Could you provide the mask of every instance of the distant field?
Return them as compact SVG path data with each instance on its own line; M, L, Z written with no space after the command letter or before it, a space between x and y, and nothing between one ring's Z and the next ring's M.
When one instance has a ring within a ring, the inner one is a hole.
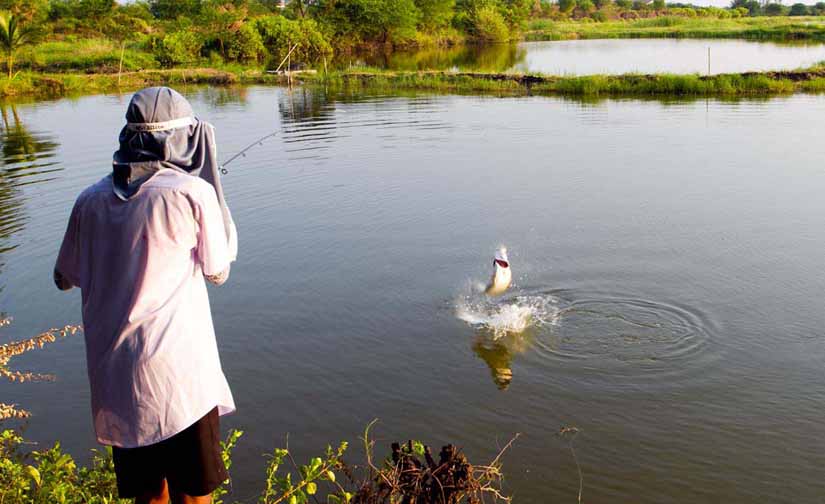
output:
M663 16L659 17L633 20L617 20L604 22L582 21L555 21L544 19L537 19L530 22L524 37L528 40L558 40L612 38L739 38L773 40L825 40L825 17L759 17L727 19L705 18L691 18L678 16Z

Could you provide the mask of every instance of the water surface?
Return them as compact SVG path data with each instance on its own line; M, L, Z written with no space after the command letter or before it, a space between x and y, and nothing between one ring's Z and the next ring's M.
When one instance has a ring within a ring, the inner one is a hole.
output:
M604 39L537 42L525 42L515 45L475 46L369 55L355 58L346 56L338 63L342 65L364 64L398 70L450 69L468 71L527 72L557 75L576 75L641 73L712 74L775 70L789 70L807 67L825 61L825 43L783 43L742 40L698 39Z
M244 88L187 91L198 113L216 125L223 158L272 130L279 134L231 166L224 184L241 235L241 253L228 285L210 291L223 364L240 409L223 424L245 430L233 467L235 497L249 500L261 486L265 453L288 438L302 459L341 439L352 440L376 416L379 447L414 436L436 446L453 441L475 460L486 461L517 431L523 435L505 459L508 487L520 502L575 502L579 479L567 443L556 434L563 425L581 429L574 443L584 476L584 501L620 503L717 502L818 502L824 494L825 430L820 419L825 405L825 314L822 310L825 190L821 142L825 97L800 95L761 101L717 102L606 101L586 104L554 98L498 98L419 95L342 97L304 90ZM14 315L16 324L0 333L3 341L79 320L79 293L61 294L51 286L51 267L75 195L108 171L128 96L94 96L5 108L0 189L0 310ZM57 383L0 384L0 395L33 410L26 436L47 444L57 439L80 459L93 446L82 338L78 336L15 360L17 368L56 372ZM508 296L488 304L475 291L487 278L494 248L507 244L516 279Z

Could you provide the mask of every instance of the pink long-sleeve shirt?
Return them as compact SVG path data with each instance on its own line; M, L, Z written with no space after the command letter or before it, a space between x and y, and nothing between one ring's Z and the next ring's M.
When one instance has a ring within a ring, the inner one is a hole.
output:
M142 185L137 194L124 202L113 193L111 175L83 191L74 206L54 270L72 285L80 287L93 420L99 443L129 448L157 443L184 430L216 406L222 416L235 410L234 401L220 363L204 276L218 276L227 271L234 256L214 188L203 179L165 168Z

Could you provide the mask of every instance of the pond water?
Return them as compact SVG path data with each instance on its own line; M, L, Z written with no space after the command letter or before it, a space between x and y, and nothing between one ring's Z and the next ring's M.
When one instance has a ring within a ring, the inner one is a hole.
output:
M246 431L233 460L234 497L249 502L261 485L266 452L288 440L301 459L342 438L354 442L368 421L379 418L375 433L382 454L390 442L415 437L435 445L456 442L475 460L486 461L517 431L523 435L504 459L508 490L522 503L575 502L579 479L567 441L556 435L564 425L581 429L574 444L583 475L584 501L620 503L717 502L816 502L825 494L825 429L821 421L825 400L825 312L822 308L825 193L822 141L825 96L798 95L761 101L723 102L603 101L589 104L560 99L435 96L334 96L303 89L257 88L188 90L198 114L215 123L224 158L271 130L279 134L231 166L224 183L241 235L241 253L228 284L210 291L223 364L240 409L223 423ZM128 96L89 97L4 107L0 177L0 309L16 318L0 335L1 342L30 335L49 327L80 321L79 292L59 293L51 285L51 268L74 196L108 171ZM46 444L58 440L81 461L94 445L81 335L14 360L15 368L57 373L56 383L0 384L0 395L32 410L26 436ZM504 297L488 303L478 294L499 243L508 246L515 284Z
M787 70L807 67L825 61L825 43L784 43L737 40L665 39L605 39L540 42L526 42L515 45L500 45L429 50L410 53L401 52L368 55L357 58L344 57L338 64L345 66L352 64L364 64L398 70L439 69L474 70L505 72L530 72L557 75L576 75L642 73L708 74L708 49L710 49L710 74L773 70Z

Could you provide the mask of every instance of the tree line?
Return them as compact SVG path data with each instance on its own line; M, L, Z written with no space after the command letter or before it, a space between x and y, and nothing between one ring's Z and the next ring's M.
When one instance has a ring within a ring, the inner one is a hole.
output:
M801 15L825 13L825 1L810 7L799 3L789 7L774 2L765 3L754 0L734 0L730 8L698 7L687 4L665 4L665 0L286 0L138 0L122 3L111 0L0 0L0 43L5 48L10 77L16 49L37 40L70 42L80 39L106 39L118 42L122 64L126 47L150 56L160 66L174 66L206 61L210 63L269 61L274 67L289 53L292 62L315 62L332 54L369 46L393 48L451 44L468 41L495 42L517 39L531 18L547 18L553 20L580 19L598 21L667 15L673 16L721 18L766 15Z

